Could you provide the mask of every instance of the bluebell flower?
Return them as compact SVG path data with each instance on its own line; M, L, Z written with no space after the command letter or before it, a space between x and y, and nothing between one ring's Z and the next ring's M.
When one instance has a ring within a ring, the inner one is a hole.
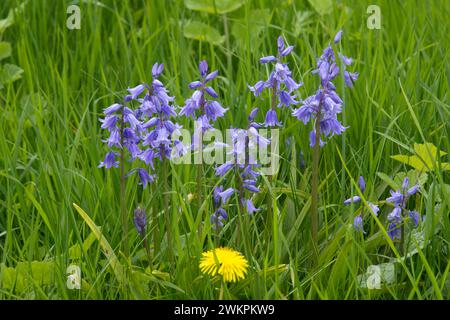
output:
M338 114L342 113L343 102L337 93L336 88L332 81L334 81L341 71L336 62L335 52L330 44L323 52L317 61L317 68L311 72L319 76L321 85L317 91L302 102L300 107L292 112L292 115L305 124L312 122L315 129L315 121L320 121L320 130L319 135L329 137L342 134L346 129L338 120ZM344 70L344 78L348 76L351 83L355 82L358 75L351 74ZM312 148L315 144L315 137L316 133L314 129L310 132L310 145ZM339 31L334 38L335 43L339 42L342 36L342 31ZM344 62L352 62L351 58L344 57L340 54ZM325 143L321 137L319 141L321 146Z
M228 200L234 192L234 188L229 188L223 191L223 186L219 186L214 188L213 194L214 208L215 210L213 214L211 215L210 220L213 229L217 231L217 228L222 228L224 225L224 220L228 220L228 215L223 206L225 206Z
M108 152L105 157L104 161L102 161L98 167L99 168L104 167L107 169L108 169L112 167L116 167L116 169L119 165L119 163L120 162L116 161L116 156L115 152Z
M282 61L284 57L290 54L294 48L293 46L285 47L284 39L280 36L277 41L278 53L276 57L272 55L260 58L261 64L271 63L275 64L273 71L270 73L269 78L265 81L260 80L253 86L248 85L248 87L255 97L259 97L264 89L272 90L272 94L276 96L277 106L280 107L289 107L298 103L296 95L292 93L302 85L294 81L292 77L292 73L287 64ZM272 105L265 117L265 126L270 127L279 126L283 125L278 120L276 112L275 105Z
M421 217L419 212L415 211L410 211L409 214L409 216L413 223L414 227L417 227L419 223Z
M420 214L415 211L408 211L406 206L407 206L408 199L419 191L419 186L415 185L410 188L409 185L409 178L405 177L402 183L401 189L395 191L391 190L390 191L391 196L386 199L386 201L393 204L394 208L392 212L388 214L388 220L390 223L388 229L392 229L394 225L398 228L399 232L391 233L388 232L392 240L401 238L401 228L403 228L404 222L408 215L413 222L414 227L417 227L420 219Z
M208 65L206 61L200 61L199 68L201 78L190 83L189 86L190 89L197 89L193 92L192 96L185 101L185 106L181 109L180 114L195 119L205 116L202 120L203 126L203 132L210 128L211 128L210 121L216 121L218 117L223 117L225 113L228 109L222 107L218 101L207 99L208 96L214 99L218 99L218 94L208 83L218 76L218 70L214 71L208 74Z
M401 238L401 228L399 224L394 222L393 222L388 225L388 229L387 232L389 236L393 241L397 239L400 240Z
M134 212L134 216L133 221L136 229L141 236L142 237L146 236L145 235L146 227L147 223L147 219L145 210L138 207Z
M361 231L365 233L362 227L362 215L360 214L354 218L354 222L353 224L356 230ZM352 196L351 198L347 199L344 201L344 205L349 205L353 203L357 203L361 201L361 197L359 196ZM366 191L366 184L364 179L361 175L358 180L358 186L362 194ZM371 211L377 216L379 211L379 207L371 202L367 201L367 203Z
M361 215L358 215L354 218L353 225L356 231L359 231L365 233L363 234L367 233L364 231L363 224L363 220Z

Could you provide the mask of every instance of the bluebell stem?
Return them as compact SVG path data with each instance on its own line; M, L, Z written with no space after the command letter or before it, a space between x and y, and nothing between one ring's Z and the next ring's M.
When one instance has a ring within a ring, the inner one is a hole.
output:
M203 144L200 145L203 133L212 128L211 122L215 122L218 118L223 117L225 113L228 109L222 107L218 101L214 100L218 98L217 92L210 86L210 82L218 76L218 70L208 73L209 68L207 62L203 60L199 64L200 79L190 83L188 87L192 90L195 90L190 98L185 101L185 106L181 109L180 114L195 119L195 131L191 148L200 154L203 150ZM202 214L201 209L203 203L202 190L203 164L199 163L197 167L197 190L198 210L199 214ZM201 224L199 224L198 234L201 234Z
M276 107L289 107L298 103L296 96L293 92L299 88L303 84L294 82L292 77L292 73L286 63L283 63L283 58L291 53L294 47L290 46L286 47L283 38L280 36L277 41L278 51L277 57L271 56L262 57L260 60L261 64L274 63L275 65L267 81L259 81L253 86L248 85L249 89L253 92L254 96L258 97L266 88L272 91L272 101L270 109L267 112L265 118L265 125L268 127L281 126L282 124L278 119Z
M409 178L405 177L402 183L401 189L395 191L391 190L390 191L391 196L386 199L386 201L393 204L394 208L392 212L388 214L388 219L389 223L388 228L388 233L392 240L400 240L400 246L404 254L405 252L404 242L405 240L405 221L409 218L413 222L413 226L417 227L420 220L420 214L416 211L409 211L407 208L407 202L410 197L415 194L419 191L419 185L414 185L409 188Z
M136 133L141 129L141 125L132 110L125 106L130 100L130 96L125 96L122 103L116 103L104 109L104 119L99 119L102 124L100 128L108 130L109 137L103 141L111 150L106 154L105 158L98 167L105 167L107 170L113 167L118 168L120 165L120 212L122 228L123 244L124 255L128 256L128 222L125 204L125 180L126 176L125 171L125 148L128 152L133 160L139 152L138 144L140 140L136 137ZM115 160L119 155L120 161Z
M170 120L177 115L173 105L174 97L168 95L168 91L162 82L158 79L164 70L164 64L155 63L152 68L152 80L150 84L145 83L129 89L130 99L139 102L140 106L135 113L137 119L140 119L134 125L139 135L136 137L130 135L131 142L142 141L143 150L139 152L135 149L135 156L141 160L146 164L154 168L154 160L159 159L162 163L162 185L165 223L167 230L168 251L169 259L173 259L170 216L168 202L168 173L167 162L173 156L181 156L182 148L177 148L177 141L173 141L172 137L182 127ZM154 177L145 170L141 168L137 172L143 186L146 187L148 183L153 181ZM155 250L158 250L159 246L157 242L156 212L154 211L153 219L155 224L155 231L154 240ZM143 98L140 97L144 94Z
M364 207L361 208L361 213L354 218L353 225L356 230L365 233L363 226L364 211ZM353 196L344 201L344 205L349 205L352 203L357 203L361 201L361 197L359 196ZM364 179L361 175L358 180L358 186L362 194L363 192L363 195L366 189L366 184ZM375 215L378 216L379 208L378 206L368 201L369 202L367 202L370 208Z
M312 160L312 176L311 199L311 232L313 243L317 248L318 240L318 197L319 175L319 163L320 149L325 143L320 136L330 137L336 134L339 135L346 129L339 121L337 115L342 112L343 102L336 92L336 88L332 81L339 75L340 69L335 60L335 52L330 44L318 59L317 64L317 68L311 73L319 75L320 81L320 85L318 89L315 93L304 100L299 108L293 111L292 115L305 124L313 121L313 128L309 135L310 145L313 149ZM334 38L334 42L337 43L341 40L342 34L342 30ZM314 261L317 262L317 250L315 250Z
M257 129L262 126L253 120L259 109L253 109L248 117L249 123L247 129L241 129L231 128L229 131L231 138L231 145L227 146L229 150L227 156L228 161L216 168L216 175L223 176L234 168L235 176L236 192L238 196L239 214L246 212L250 215L260 210L252 203L251 194L261 192L257 185L257 180L260 174L257 170L259 166L257 163L256 155L252 151L256 150L257 146L266 146L271 142L257 133ZM241 216L239 216L238 223L237 238L239 243L241 227Z

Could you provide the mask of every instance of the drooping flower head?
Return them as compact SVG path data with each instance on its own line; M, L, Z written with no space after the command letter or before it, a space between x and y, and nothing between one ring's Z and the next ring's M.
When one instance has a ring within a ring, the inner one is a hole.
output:
M229 188L223 191L223 186L215 187L213 194L214 206L215 212L211 215L210 220L213 229L216 230L223 227L224 223L223 221L228 219L228 215L224 208L228 200L234 193L234 188Z
M363 217L361 213L354 218L353 225L355 229L355 230L363 232L365 235L365 232L363 226ZM349 205L353 203L357 203L361 201L361 197L356 195L355 195L344 201L344 205ZM364 179L361 175L358 180L358 186L362 194L363 192L363 195L366 189L366 184ZM367 202L371 210L377 217L378 215L379 209L378 205L376 205L368 201Z
M235 282L241 279L244 279L248 269L248 263L245 257L241 253L229 248L223 247L225 248L217 248L203 253L199 266L202 272L211 276L214 276L218 274L222 277L225 282Z
M293 111L292 115L305 124L312 122L315 129L314 121L320 121L320 136L330 137L334 135L340 135L346 128L338 120L337 115L342 112L343 102L337 93L336 88L333 82L340 73L340 69L336 60L335 52L330 44L323 52L317 61L317 68L311 73L319 75L320 83L319 89L315 93L304 100L299 108ZM344 78L349 77L351 85L356 80L358 75L344 70ZM310 133L310 146L313 147L316 142L316 132L314 128ZM339 53L339 56L342 60L344 65L351 65L352 59L344 56ZM334 43L340 42L342 35L342 30L335 36ZM325 143L322 138L319 138L319 143L322 147ZM347 80L344 81L349 84Z
M203 132L211 128L210 121L216 121L218 117L223 117L225 113L228 109L222 107L220 103L212 99L217 99L218 95L214 89L209 84L209 82L217 77L218 71L216 70L208 74L208 65L206 61L201 61L199 65L200 79L192 82L188 85L190 89L195 90L190 98L185 101L185 106L181 109L180 114L195 119L200 119L199 124L202 124Z
M184 150L178 147L179 140L172 139L174 134L178 133L181 126L171 120L177 115L173 105L174 97L170 96L163 83L158 79L164 70L164 64L155 63L152 68L152 80L150 84L141 84L133 88L128 88L130 99L139 103L139 107L135 112L137 120L136 127L136 132L131 132L127 133L130 140L137 143L141 142L142 151L136 148L134 156L138 158L146 165L154 169L154 159L162 160L169 159L173 156L181 156ZM154 175L149 174L145 168L138 168L137 172L143 186L146 187L148 183L154 181Z
M265 81L259 81L253 86L248 86L253 93L255 97L260 96L264 89L272 90L273 99L277 103L277 107L289 107L298 103L295 96L297 95L292 93L302 85L294 81L292 77L292 73L287 64L283 62L283 58L290 54L294 48L293 46L286 46L282 36L280 36L277 41L278 52L277 56L270 56L262 57L259 61L263 64L272 63L274 67L270 74L269 78ZM280 126L283 124L278 119L278 118L274 103L267 112L265 118L265 126L269 127Z
M403 226L406 219L410 219L413 223L413 227L417 227L420 220L420 216L419 212L415 211L411 211L407 210L407 202L410 197L415 194L419 191L419 186L415 185L409 188L409 178L405 177L402 183L401 189L395 190L397 191L390 190L391 196L386 199L386 201L394 205L394 209L388 215L389 226L388 227L388 233L392 240L401 239L401 228L405 226Z
M259 211L252 202L251 197L252 193L259 193L260 189L257 185L257 180L259 176L256 150L262 146L266 147L270 142L268 139L260 135L256 128L260 126L254 122L254 118L257 112L257 108L249 114L249 124L247 129L240 129L232 128L229 130L230 138L230 143L226 145L227 151L227 161L216 168L216 176L223 176L233 169L237 171L237 179L235 188L237 192L241 206L250 214Z

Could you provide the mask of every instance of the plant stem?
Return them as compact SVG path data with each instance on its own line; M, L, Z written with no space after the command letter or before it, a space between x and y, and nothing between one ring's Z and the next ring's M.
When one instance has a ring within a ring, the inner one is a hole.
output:
M168 202L168 177L167 158L164 157L162 163L163 161L163 198L164 214L166 227L167 241L167 248L170 265L172 268L173 262L173 253L171 227L171 222L169 209Z
M320 107L316 117L315 128L315 143L313 148L312 161L312 178L311 201L311 234L313 245L313 258L314 264L318 263L317 262L318 256L318 199L319 174L319 167L320 145Z
M124 108L122 108L120 127L120 137L121 143L120 141L122 147L120 153L120 197L120 210L122 229L122 237L123 251L125 256L128 257L129 253L128 234L128 222L126 210L126 201L125 178L125 162L124 139L124 134L123 136L124 128Z
M217 300L223 300L224 296L224 290L225 284L223 278L221 281L221 285L219 293L219 299Z
M154 255L156 256L157 253L159 253L159 227L157 213L157 211L154 207L152 211L153 232L153 239ZM153 189L156 187L152 184L151 186L153 195L155 190Z

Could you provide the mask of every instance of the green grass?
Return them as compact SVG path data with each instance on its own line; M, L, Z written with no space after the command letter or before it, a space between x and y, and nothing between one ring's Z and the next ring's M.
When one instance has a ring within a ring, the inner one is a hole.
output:
M188 10L181 1L105 1L81 1L81 30L66 29L68 1L28 1L14 23L3 35L3 40L12 43L13 53L6 61L25 69L22 78L0 90L0 299L40 298L45 299L217 299L220 282L201 274L198 265L201 253L213 245L207 227L198 235L199 218L196 205L187 201L188 193L195 193L196 166L172 165L170 172L170 207L176 262L169 265L163 240L161 253L155 257L154 267L158 274L145 272L148 264L141 240L132 226L132 213L138 204L162 216L162 202L159 185L141 191L134 177L128 178L126 189L131 251L128 259L120 252L122 238L120 220L119 170L97 169L106 152L98 119L103 109L121 97L127 88L148 80L154 61L165 63L164 80L181 107L190 94L187 84L197 77L197 64L203 58L222 75L214 85L224 105L230 109L216 127L245 126L248 112L256 105L267 111L269 100L254 99L246 85L268 76L269 69L259 64L259 57L276 53L276 38L281 34L296 48L289 62L295 78L304 81L298 93L303 99L317 89L318 81L310 74L316 58L338 30L344 29L342 48L345 54L354 58L360 77L353 90L345 91L345 124L350 127L341 138L335 136L321 151L320 174L320 253L317 267L311 268L312 250L309 231L311 151L308 145L309 129L284 111L280 142L292 137L291 145L281 144L281 166L272 186L274 218L266 215L268 186L262 178L262 191L254 202L263 209L249 219L244 240L238 244L236 231L237 201L229 209L230 220L224 230L221 243L241 251L249 261L250 271L245 280L228 286L224 298L259 299L450 299L449 253L450 229L450 176L437 165L430 171L423 191L412 206L425 216L425 246L416 254L396 265L396 282L377 290L360 289L357 279L372 264L384 263L400 255L384 229L389 206L382 205L379 217L366 218L366 236L355 233L351 226L357 207L344 207L341 201L355 193L358 175L365 176L370 201L387 198L389 186L377 173L382 172L393 178L397 173L412 169L389 157L398 154L409 155L414 143L431 142L441 150L450 152L449 64L449 33L446 27L450 9L447 1L380 1L382 30L369 30L366 26L366 9L373 1L333 1L333 12L324 16L318 15L307 1L247 1L245 5L225 17ZM191 19L216 27L222 35L228 27L228 40L218 45L185 38L182 27ZM74 207L76 203L102 231L103 239L80 248L78 255L69 255L69 248L83 244L92 231ZM66 267L71 264L81 265L83 290L69 290L66 285ZM205 166L204 208L210 211L212 187L220 182L214 176L212 167ZM32 272L32 261L47 261L53 276L48 283ZM266 9L272 19L255 35L254 9ZM19 275L19 266L24 266L20 276L28 280L24 286L7 286L5 279L14 267ZM8 0L0 9L0 17L6 17L10 8L16 8L20 1ZM296 15L309 10L312 14L300 28L296 28ZM134 274L124 275L114 263L115 259ZM234 24L242 27L238 40L232 32ZM179 119L186 128L193 127L187 119ZM300 150L304 155L305 168L300 165ZM114 252L103 253L109 245Z

